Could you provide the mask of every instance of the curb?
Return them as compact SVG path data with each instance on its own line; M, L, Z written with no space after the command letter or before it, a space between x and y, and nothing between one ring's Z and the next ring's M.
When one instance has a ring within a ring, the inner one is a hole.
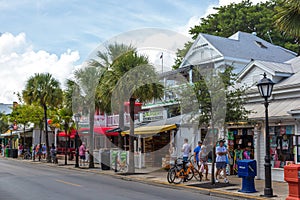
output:
M26 161L26 163L32 164L36 164L45 165L49 167L56 168L62 168L68 170L72 170L79 171L104 175L124 180L129 181L134 181L136 182L145 183L157 186L162 186L175 189L188 189L194 191L192 192L197 192L204 195L219 197L226 199L234 199L236 200L241 199L262 200L269 199L271 198L267 198L256 196L248 195L244 193L238 194L240 193L235 193L219 190L213 189L199 188L182 184L170 184L166 182L158 180L148 180L144 178L133 177L120 175L115 173L108 173L104 171L100 171L92 170L87 168L82 171L82 168L69 167L65 167L57 165L50 163L35 161L36 162L30 161ZM20 162L24 162L24 160L14 159L3 157L0 159L10 160Z

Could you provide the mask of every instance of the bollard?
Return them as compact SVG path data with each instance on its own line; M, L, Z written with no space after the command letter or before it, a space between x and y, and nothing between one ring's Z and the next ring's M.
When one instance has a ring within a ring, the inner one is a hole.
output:
M300 200L300 181L299 183L300 177L300 165L298 164L293 164L285 166L284 167L284 179L287 183L288 181L289 190L289 194L286 200Z

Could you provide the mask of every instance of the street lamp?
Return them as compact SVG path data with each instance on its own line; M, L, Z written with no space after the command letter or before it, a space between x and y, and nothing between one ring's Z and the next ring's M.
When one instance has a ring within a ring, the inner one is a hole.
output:
M264 78L260 80L257 84L257 86L261 96L265 99L264 106L265 104L265 134L266 138L265 145L265 152L266 150L265 157L265 182L264 195L261 196L269 197L273 197L272 181L271 170L271 166L270 147L269 126L268 119L268 106L269 104L268 99L271 95L272 94L273 86L275 83L273 81L266 77L266 73L263 74Z
M75 167L78 168L79 166L79 155L78 140L78 124L80 120L81 116L80 113L76 113L74 116L76 125L76 129L75 144L76 158Z

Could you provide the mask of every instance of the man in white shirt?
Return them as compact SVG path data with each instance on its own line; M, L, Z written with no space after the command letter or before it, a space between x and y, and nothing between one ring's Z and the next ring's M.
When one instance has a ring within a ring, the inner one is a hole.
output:
M216 177L215 182L217 183L219 182L218 177L219 174L220 176L220 173L223 169L224 177L224 181L225 183L229 183L229 182L226 175L226 168L227 162L226 164L226 159L227 153L229 157L231 155L229 154L228 153L227 149L224 145L225 140L220 140L219 142L219 146L216 147L216 166L217 170L216 173Z
M183 153L183 161L186 162L187 162L191 151L191 147L188 143L188 139L186 138L185 137L183 146L181 150Z
M186 138L185 137L183 146L181 150L183 153L183 169L186 170L186 165L188 161L191 150L191 147L188 143L188 139ZM187 181L185 176L184 181L185 182Z

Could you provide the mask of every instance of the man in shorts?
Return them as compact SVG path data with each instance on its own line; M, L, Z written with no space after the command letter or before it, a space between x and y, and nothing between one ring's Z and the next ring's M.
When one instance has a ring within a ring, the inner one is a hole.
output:
M86 155L85 157L86 150L85 143L83 142L79 149L80 163L81 167L83 165L85 165Z
M227 149L224 145L224 143L225 141L221 139L219 142L219 146L216 147L216 166L217 170L216 173L216 177L215 182L217 183L219 182L218 177L219 174L220 176L220 172L223 170L224 177L224 181L225 183L229 183L229 182L226 175L226 168L227 162L226 164L226 159L227 153L229 157L231 155L229 154L228 153Z
M200 154L199 152L200 166L200 172L202 176L203 173L205 169L205 181L209 181L208 176L208 155L207 148L206 146L202 146L201 149Z

